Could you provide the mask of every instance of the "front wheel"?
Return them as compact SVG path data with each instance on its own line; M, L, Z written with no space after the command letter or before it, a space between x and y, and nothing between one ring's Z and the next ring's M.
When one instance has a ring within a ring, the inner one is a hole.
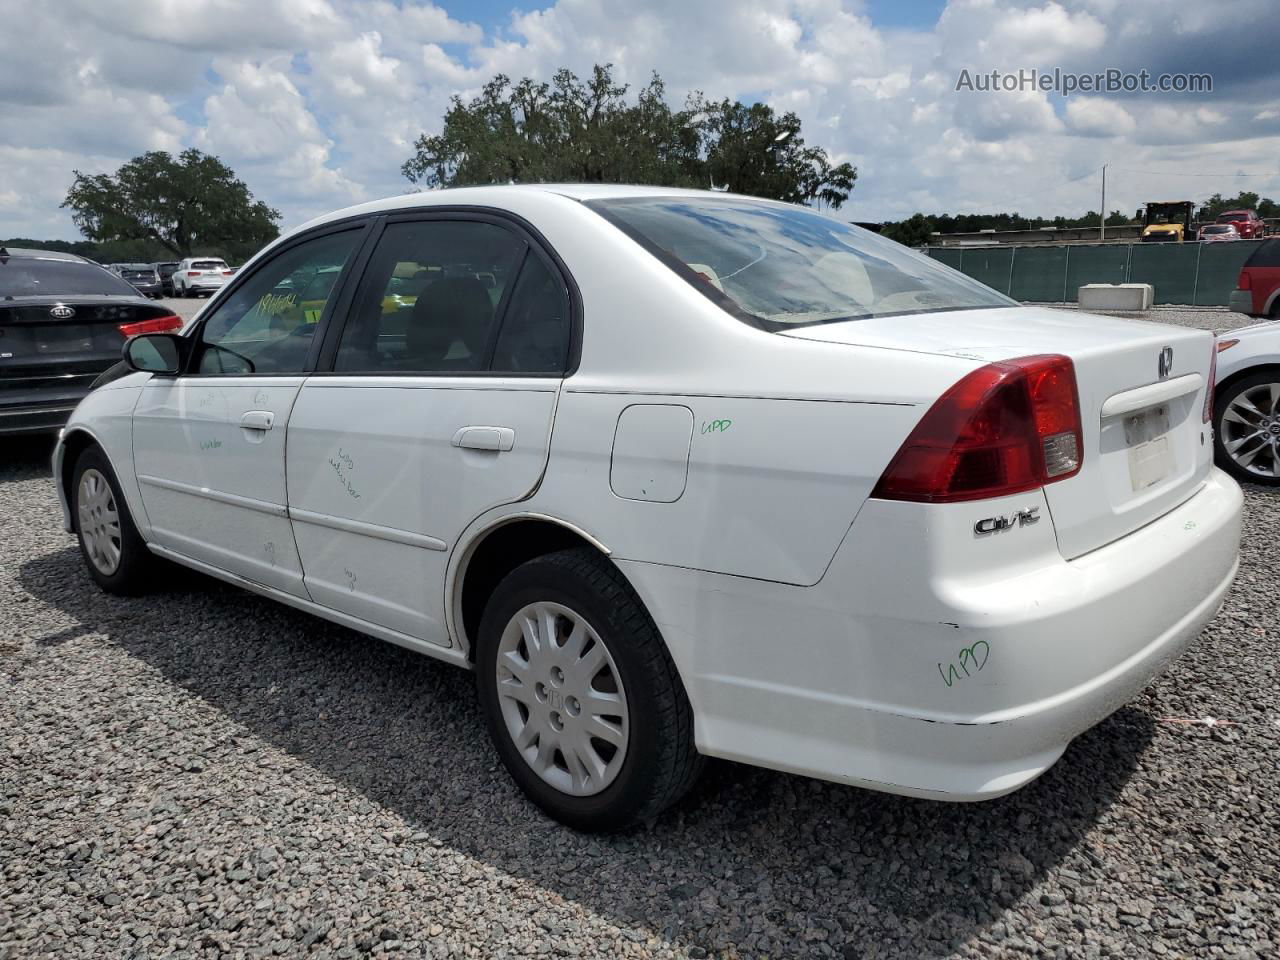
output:
M477 687L489 730L503 763L526 795L552 817L581 831L618 830L656 816L680 799L694 783L703 764L693 745L692 711L678 673L650 616L617 568L591 549L561 551L534 559L518 567L500 583L487 604L478 632Z
M1280 370L1270 369L1260 371L1236 381L1215 396L1215 459L1219 466L1240 481L1280 487Z
M115 475L105 455L97 447L89 447L79 457L74 468L72 487L72 509L75 529L82 554L91 577L106 591L118 594L132 595L144 592L153 582L156 560L137 531Z

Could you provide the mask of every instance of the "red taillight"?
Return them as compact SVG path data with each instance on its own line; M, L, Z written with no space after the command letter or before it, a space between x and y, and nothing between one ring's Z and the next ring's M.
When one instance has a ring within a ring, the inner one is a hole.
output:
M879 480L871 496L885 499L940 503L992 498L1025 491L1075 475L1081 467L1083 443L1079 401L1073 363L1067 356L1039 355L991 364L970 373L946 391L918 423Z
M187 276L194 277L201 275L201 271L191 270L193 271L187 271Z
M145 334L169 332L179 330L183 325L183 319L176 315L170 315L122 324L118 324L118 329L124 336L129 337Z
M1239 275L1237 289L1244 290L1251 290L1251 276L1247 270L1242 270Z
M1212 406L1216 380L1216 373L1217 355L1223 347L1215 338L1211 351L1211 363L1202 414L1202 422L1208 424L1212 419ZM1231 341L1227 346L1234 345L1235 341Z
M230 270L226 270L221 272L224 274L222 275L227 276L231 276L234 272Z

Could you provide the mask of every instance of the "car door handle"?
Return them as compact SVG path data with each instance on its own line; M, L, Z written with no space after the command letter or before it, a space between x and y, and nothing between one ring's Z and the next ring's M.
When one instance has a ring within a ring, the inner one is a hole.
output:
M459 429L452 438L452 445L461 448L499 452L512 450L516 435L512 428L488 426L467 426Z
M270 411L255 411L244 412L240 420L240 425L242 429L264 431L272 429L274 421L274 413Z

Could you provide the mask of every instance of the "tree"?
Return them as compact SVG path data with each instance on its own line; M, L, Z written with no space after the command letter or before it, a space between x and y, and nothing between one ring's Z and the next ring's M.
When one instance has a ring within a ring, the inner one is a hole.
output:
M927 245L930 241L933 231L933 225L930 219L918 211L910 219L895 223L886 223L882 229L882 235L887 237L907 246L915 247Z
M180 259L191 255L195 249L217 247L244 256L278 236L279 212L254 199L246 185L218 158L188 148L175 159L168 152L152 151L128 161L115 174L86 175L74 170L74 181L61 207L72 209L74 222L84 235L93 241L152 241Z
M614 82L611 65L595 66L587 82L563 68L546 84L526 78L514 84L506 75L495 76L469 104L455 96L438 135L421 135L402 171L410 181L431 188L471 184L554 181L632 183L695 187L717 186L740 192L800 202L820 201L837 208L851 191L857 172L847 163L833 167L822 149L804 147L798 118L790 112L778 118L766 104L747 106L732 101L708 102L699 94L690 97L682 110L674 110L666 103L664 83L656 73L631 104L627 98L628 86Z

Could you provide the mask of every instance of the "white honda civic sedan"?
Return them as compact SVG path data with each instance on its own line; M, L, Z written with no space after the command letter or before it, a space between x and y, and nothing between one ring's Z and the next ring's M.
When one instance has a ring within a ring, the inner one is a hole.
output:
M875 789L944 800L981 800L1014 791L1054 764L1071 739L1118 708L1191 643L1222 602L1236 570L1242 501L1237 483L1214 468L1210 416L1213 338L1203 331L1027 307L898 244L803 207L722 194L652 188L541 185L457 189L378 201L315 220L266 248L180 333L141 334L126 343L126 365L80 404L54 452L56 486L93 578L108 591L135 592L156 581L155 558L172 560L338 623L474 671L495 748L520 787L548 813L582 830L612 829L653 817L685 793L710 755Z

